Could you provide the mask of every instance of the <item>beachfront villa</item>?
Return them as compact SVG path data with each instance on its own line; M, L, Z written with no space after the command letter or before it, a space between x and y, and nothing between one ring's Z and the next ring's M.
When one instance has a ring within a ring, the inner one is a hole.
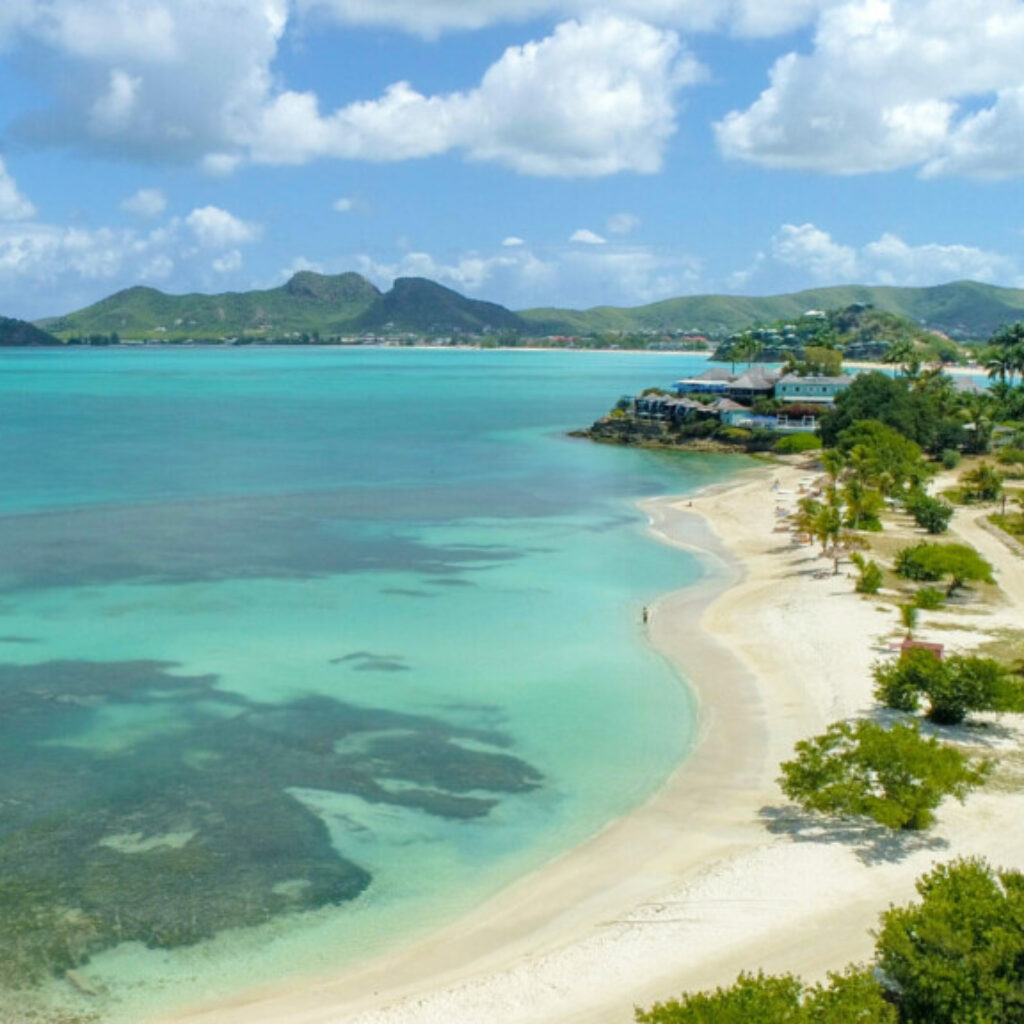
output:
M765 429L783 433L816 431L818 414L833 404L836 395L849 386L853 378L845 375L835 377L783 375L766 367L754 365L737 374L722 367L713 367L698 375L678 380L673 385L674 394L655 390L632 399L633 410L639 418L674 423L690 420L715 419L728 426ZM774 400L781 405L772 413L755 413L753 408L759 400Z
M852 382L853 378L847 375L833 376L800 376L796 374L789 374L779 378L775 385L774 396L777 400L795 403L831 406L834 402L836 395L847 388Z

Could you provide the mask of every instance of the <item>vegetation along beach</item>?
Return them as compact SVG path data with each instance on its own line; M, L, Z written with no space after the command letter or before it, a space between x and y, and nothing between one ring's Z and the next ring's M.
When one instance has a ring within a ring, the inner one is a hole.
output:
M1018 191L1024 170L1024 0L7 0L0 20L0 1024L1024 1024L1024 255Z

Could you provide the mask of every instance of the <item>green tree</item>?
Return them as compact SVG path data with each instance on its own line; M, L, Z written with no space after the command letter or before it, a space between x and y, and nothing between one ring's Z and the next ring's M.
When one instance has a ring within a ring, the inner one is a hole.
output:
M656 1005L648 1010L637 1009L634 1016L638 1024L897 1024L896 1011L885 999L880 985L867 970L849 968L846 972L829 974L827 983L807 986L792 975L741 974L732 986L708 992L693 993Z
M949 577L949 582L946 594L947 598L969 582L982 582L993 583L992 566L971 547L960 544L921 543L898 551L894 567L897 574L904 578L919 581L939 581Z
M912 830L927 828L934 820L934 809L949 794L962 801L970 789L984 782L988 769L986 762L974 766L965 755L933 738L922 738L916 722L898 724L888 729L873 722L865 721L833 723L823 735L796 744L796 758L781 765L782 775L778 781L785 795L806 810L832 815L869 817L889 828Z
M927 700L926 714L935 724L951 725L960 723L971 711L1018 711L1024 703L1024 691L1000 663L992 659L974 656L953 656L942 662L931 650L909 650L896 663L876 665L873 670L876 698L887 707L906 712L918 711L922 697Z
M858 421L872 419L882 422L904 436L912 439L916 438L915 412L906 380L895 380L880 371L858 375L848 387L837 395L833 410L823 417L820 424L821 437L826 447L834 446L842 432Z
M839 434L838 446L857 475L863 482L876 488L886 495L900 491L907 487L920 488L931 472L923 457L921 447L893 428L877 420L860 420Z
M983 861L971 858L936 867L916 883L921 902L892 908L883 914L876 944L877 960L887 982L895 989L902 1024L1010 1024L1024 1020L1024 876L1017 872L994 870Z
M1002 493L1004 477L987 462L983 462L974 469L964 473L960 476L961 492L966 500L989 501L997 501Z
M914 490L907 497L904 503L907 511L914 518L915 522L930 534L937 535L945 532L954 513L953 506L947 502L930 496L921 490Z
M851 561L857 566L859 573L855 587L856 593L867 594L877 594L884 580L882 569L875 561L865 559L863 555L855 551L851 556Z

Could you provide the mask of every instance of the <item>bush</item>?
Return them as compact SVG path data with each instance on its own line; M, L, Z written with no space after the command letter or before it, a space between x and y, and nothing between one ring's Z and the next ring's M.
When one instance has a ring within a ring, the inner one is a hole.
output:
M948 576L951 580L946 592L947 599L958 588L971 581L993 582L992 566L972 548L959 544L921 543L912 547L903 549L897 555L894 567L897 574L904 578L919 581L936 582Z
M646 1011L637 1008L634 1019L640 1024L782 1024L897 1024L896 1009L886 1001L881 987L869 971L849 969L842 974L830 974L827 984L808 986L792 975L776 976L741 974L732 986L714 991L683 995L680 999L658 1004Z
M932 587L923 587L916 594L914 600L915 605L920 609L925 610L937 610L944 604L945 596L939 589Z
M908 650L895 664L881 664L874 667L875 697L887 707L906 712L917 711L922 697L928 700L927 717L937 724L948 725L958 724L972 711L1016 711L1022 704L1022 689L999 663L991 659L972 656L953 656L944 662L928 650Z
M715 433L716 438L726 443L741 445L746 444L753 436L751 431L745 428L733 427L723 427Z
M954 513L953 506L946 501L928 496L923 491L917 490L909 495L905 503L905 507L917 524L926 530L930 534L937 535L946 531L950 520Z
M962 474L960 478L961 491L966 501L996 501L1001 496L1003 485L1003 476L986 462L982 462L976 469Z
M939 866L919 880L916 886L922 902L903 907L893 907L883 914L876 944L877 965L896 990L902 1024L1003 1024L1021 1020L1024 997L1024 876L1017 872L994 871L981 860L964 860Z
M876 562L872 560L865 563L860 570L860 574L855 587L856 593L869 594L877 594L880 589L884 579L882 570Z
M779 782L785 795L807 810L826 814L867 816L892 829L922 830L932 823L936 806L949 794L962 801L971 788L981 784L987 775L988 764L972 765L965 755L933 738L923 739L916 722L899 724L889 729L863 719L855 723L844 722L831 725L825 734L796 744L796 758L782 764Z
M960 464L961 456L957 450L953 449L945 449L941 452L940 461L943 467L948 470L954 469Z
M997 456L998 463L1011 466L1020 465L1024 465L1024 449L1013 447L1008 447L1000 450Z
M820 449L822 445L821 439L814 434L806 432L802 432L786 436L777 441L774 447L774 451L779 454L797 454Z

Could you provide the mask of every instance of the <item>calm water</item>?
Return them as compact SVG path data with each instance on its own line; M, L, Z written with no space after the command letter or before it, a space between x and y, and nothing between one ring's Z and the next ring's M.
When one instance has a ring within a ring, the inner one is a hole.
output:
M564 430L591 422L622 393L678 378L691 363L683 356L319 349L245 350L6 352L0 358L0 504L4 537L0 560L0 983L7 991L6 1019L39 1004L99 1009L105 1020L136 1020L161 1004L196 998L277 973L332 970L441 922L589 836L651 794L686 753L692 715L686 690L645 643L639 623L642 604L697 577L694 559L648 540L633 502L646 494L695 490L742 465L729 459L621 450L567 439ZM82 997L62 975L67 967L99 996Z

